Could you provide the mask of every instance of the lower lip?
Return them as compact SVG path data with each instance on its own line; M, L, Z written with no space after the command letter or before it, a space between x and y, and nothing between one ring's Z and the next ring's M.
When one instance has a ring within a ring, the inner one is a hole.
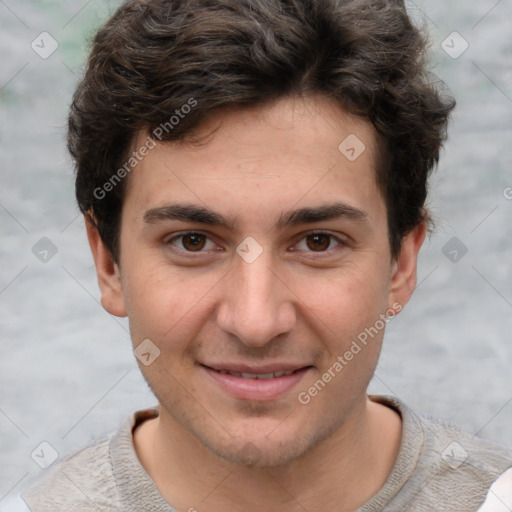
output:
M248 379L227 374L223 374L205 366L201 366L207 373L214 380L226 391L236 398L244 400L272 400L280 397L289 391L299 383L310 369L310 367L303 368L290 375L268 379Z

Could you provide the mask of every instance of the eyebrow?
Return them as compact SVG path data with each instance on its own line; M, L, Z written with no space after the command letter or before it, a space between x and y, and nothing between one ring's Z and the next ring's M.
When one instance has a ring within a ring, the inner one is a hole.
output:
M194 205L178 204L173 204L151 209L144 214L144 223L153 224L170 220L178 220L215 226L221 226L229 229L233 229L235 225L235 219L229 219L220 214L206 208Z
M235 218L228 218L205 207L183 204L171 204L148 210L144 215L144 222L148 224L154 224L171 220L177 220L215 226L220 226L233 230L237 223ZM280 228L340 219L346 219L359 222L367 222L368 214L362 210L343 203L337 203L316 207L303 208L283 213L279 218L276 224L276 228Z
M293 226L340 219L345 219L360 222L367 221L368 217L367 213L362 210L343 203L334 203L336 204L322 206L314 208L310 207L300 209L282 214L275 226L279 228L286 226Z

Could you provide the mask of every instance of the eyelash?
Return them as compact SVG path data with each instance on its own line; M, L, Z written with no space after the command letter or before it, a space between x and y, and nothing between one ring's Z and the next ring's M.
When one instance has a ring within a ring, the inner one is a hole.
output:
M311 254L315 254L314 258L320 258L324 255L332 255L333 250L338 250L347 245L347 242L339 237L331 233L323 231L314 231L304 234L294 245L295 248L300 242L304 241L309 237L317 235L327 236L330 239L329 248L323 251L304 251ZM182 239L187 236L194 235L206 236L207 242L213 243L211 239L207 234L200 231L186 231L173 236L165 240L165 244L172 246L175 241ZM189 256L195 257L195 254L199 255L204 254L207 250L191 251L174 246L176 250ZM333 249L330 246L333 240L337 244ZM300 250L292 249L293 252L297 252Z

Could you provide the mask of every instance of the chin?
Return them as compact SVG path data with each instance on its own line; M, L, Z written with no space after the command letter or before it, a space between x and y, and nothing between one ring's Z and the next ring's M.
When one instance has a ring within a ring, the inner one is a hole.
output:
M299 459L324 440L336 429L337 425L297 425L298 429L293 429L284 421L271 429L265 428L258 428L256 420L253 427L246 430L240 429L237 436L226 439L212 438L211 435L203 436L197 431L196 436L203 445L217 456L233 464L255 468L273 468L287 465Z
M296 438L285 443L277 445L264 440L251 442L242 440L238 443L227 446L206 446L216 455L230 463L242 466L254 468L269 468L285 466L298 459L308 451L309 445L302 443L298 443Z

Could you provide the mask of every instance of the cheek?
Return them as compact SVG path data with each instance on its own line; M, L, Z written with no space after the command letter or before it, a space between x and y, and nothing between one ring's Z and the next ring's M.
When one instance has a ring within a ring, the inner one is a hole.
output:
M385 312L387 308L389 295L389 283L386 277L386 269L380 269L375 265L352 264L323 276L307 279L298 279L297 295L301 298L306 309L313 318L317 317L316 323L321 322L327 331L332 334L356 335L358 331L374 323L381 313Z
M322 292L310 290L310 300L304 313L304 318L308 318L314 327L316 337L322 341L324 352L319 365L317 378L326 382L327 392L322 394L323 398L316 401L317 407L321 407L322 402L333 396L359 396L368 385L377 364L382 345L386 324L384 316L387 310L387 289L384 282L376 285L376 281L358 277L359 273L325 281ZM315 393L324 385L316 380L317 384L315 388L303 391Z
M211 273L196 274L179 272L164 263L145 267L141 261L139 267L145 271L132 270L131 279L125 286L125 294L132 338L134 345L147 338L168 351L176 352L183 349L187 344L208 314L211 304L210 292L219 280L218 276Z

